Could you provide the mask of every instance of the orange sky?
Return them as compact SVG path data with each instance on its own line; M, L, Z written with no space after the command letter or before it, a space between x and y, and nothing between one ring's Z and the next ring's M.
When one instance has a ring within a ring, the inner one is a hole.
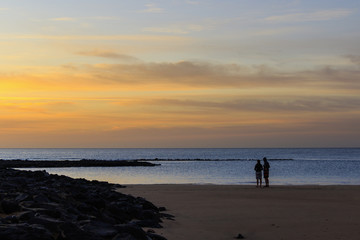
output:
M281 7L280 1L274 1L271 10L246 0L243 4L226 1L221 7L211 1L187 1L167 3L159 1L149 4L145 1L116 3L105 6L102 1L83 2L82 11L75 11L70 1L55 1L52 6L41 0L41 6L22 5L17 0L0 3L0 16L4 30L0 37L1 62L0 67L0 147L251 147L359 147L360 97L360 56L358 26L354 20L359 18L358 12L353 9L357 2L323 1L314 7L309 0ZM233 7L243 7L241 12L232 11Z

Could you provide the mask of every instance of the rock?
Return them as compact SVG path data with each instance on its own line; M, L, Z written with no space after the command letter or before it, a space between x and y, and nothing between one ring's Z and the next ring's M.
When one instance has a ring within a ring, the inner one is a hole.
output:
M59 237L61 240L76 240L80 239L93 240L102 240L102 238L98 236L96 236L90 233L86 232L82 230L75 224L68 222L61 224L59 227L60 232Z
M52 235L48 230L41 226L37 225L31 225L24 223L26 224L0 224L0 239L3 240L47 240L54 239Z
M241 234L239 233L237 237L234 238L238 239L245 239L245 237Z
M168 210L164 207L159 207L158 210L161 212L166 211Z
M35 212L33 211L23 211L25 212L21 212L18 216L19 221L23 222L27 222L27 221L35 216Z
M24 193L20 193L15 199L16 202L20 202L24 201L29 200L33 200L31 199L30 198L29 194Z
M119 232L119 234L112 239L115 240L113 239L119 240L124 238L120 238L122 237L128 237L126 238L123 239L132 239L143 240L148 240L147 235L139 226L132 224L120 224L122 225L117 225L115 226L116 228Z
M158 221L149 219L144 219L146 220L135 220L131 221L131 223L136 224L136 225L141 227L156 228L162 228L162 227L159 223Z
M44 227L52 232L57 232L58 226L62 223L64 223L60 220L54 219L49 217L43 216L36 214L34 214L36 215L28 220L27 219L27 223L40 225Z
M1 222L4 223L10 224L19 223L19 222L18 218L14 215L9 215L11 216L8 216L4 218L1 219Z
M43 171L24 171L0 168L0 212L2 216L0 220L0 240L7 240L36 240L76 240L80 239L95 240L133 240L166 239L152 232L145 232L142 227L160 228L161 218L174 217L158 211L166 209L157 207L143 198L137 198L114 191L115 185L98 181L88 181L84 179L73 179L65 176L51 175Z
M87 232L89 232L97 236L99 236L106 239L114 237L118 232L118 231L113 225L102 222L96 221L89 221L81 227L81 229Z
M45 194L41 193L40 194L34 195L33 200L33 201L41 203L46 203L50 202L48 198Z
M160 235L154 233L150 233L148 234L151 239L152 240L166 240L166 238Z
M18 203L18 202L6 200L2 200L1 203L2 212L5 212L3 213L8 214L19 211L21 208Z

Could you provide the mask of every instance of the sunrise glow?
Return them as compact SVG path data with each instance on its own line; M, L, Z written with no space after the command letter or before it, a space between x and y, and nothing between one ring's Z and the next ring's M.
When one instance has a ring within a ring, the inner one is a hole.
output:
M7 147L359 147L360 97L360 1L354 1L191 1L120 1L114 0L40 1L5 0L0 3L1 32L0 37L0 147Z

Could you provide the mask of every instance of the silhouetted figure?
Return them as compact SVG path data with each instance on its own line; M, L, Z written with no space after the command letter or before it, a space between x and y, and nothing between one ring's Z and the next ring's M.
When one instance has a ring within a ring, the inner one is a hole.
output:
M268 162L266 157L263 158L264 163L263 168L263 173L266 185L265 186L265 187L269 187L269 174L270 164Z
M259 187L259 185L261 189L262 185L262 173L263 167L260 162L260 160L257 160L257 164L255 165L254 169L256 173L257 186L255 187Z

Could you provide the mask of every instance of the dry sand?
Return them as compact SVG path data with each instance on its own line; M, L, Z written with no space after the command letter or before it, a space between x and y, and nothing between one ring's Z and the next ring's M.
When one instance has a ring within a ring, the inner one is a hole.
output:
M252 186L235 185L231 186L217 185L129 185L124 189L119 190L124 193L143 197L158 206L164 206L169 210L166 212L175 216L175 221L165 220L163 224L164 229L155 229L156 233L164 236L169 240L195 240L199 239L216 240L234 239L240 232L246 239L261 240L317 240L321 239L334 240L338 239L355 240L360 239L360 186L277 186L266 189L259 189Z

